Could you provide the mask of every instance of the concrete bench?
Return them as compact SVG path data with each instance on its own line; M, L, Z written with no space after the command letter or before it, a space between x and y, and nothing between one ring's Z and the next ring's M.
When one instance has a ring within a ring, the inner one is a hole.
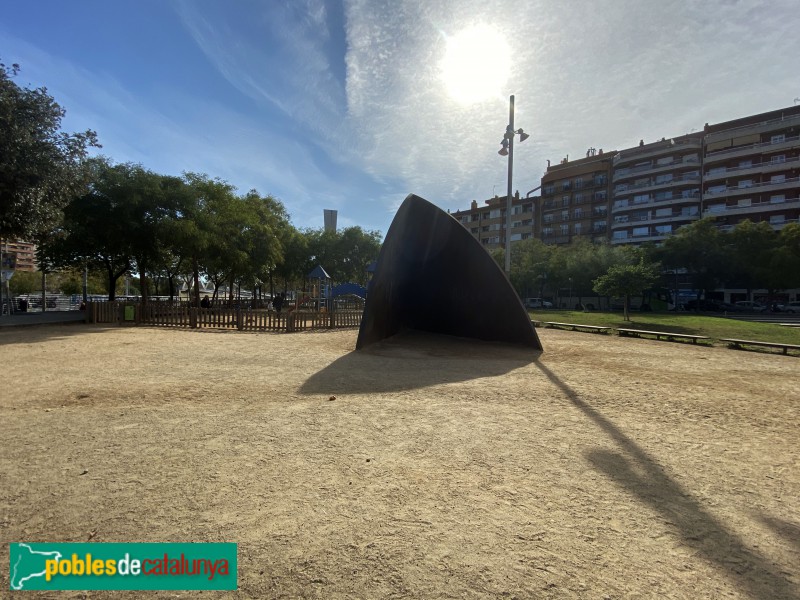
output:
M781 349L784 355L788 355L788 349L796 350L800 351L800 345L794 344L789 344L773 342L768 342L749 340L722 338L721 337L719 341L728 343L733 348L745 350L745 346L756 346Z
M607 333L612 327L580 324L556 322L541 322L544 327L551 326L549 327L580 331L585 331L595 333Z
M669 341L686 340L691 341L694 345L700 340L709 340L710 338L705 336L686 334L682 334L670 332L663 332L643 330L619 328L617 330L620 336L641 337L653 337L657 340L665 340Z

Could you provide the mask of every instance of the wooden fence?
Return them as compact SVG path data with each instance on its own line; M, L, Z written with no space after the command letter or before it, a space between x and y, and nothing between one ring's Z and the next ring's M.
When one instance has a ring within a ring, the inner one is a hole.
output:
M232 329L246 331L296 332L316 329L355 328L360 326L362 311L346 310L327 312L295 311L278 313L264 309L238 308L194 308L181 304L171 305L162 302L143 305L136 303L116 301L112 302L89 302L86 311L86 320L90 323L107 323L201 329Z

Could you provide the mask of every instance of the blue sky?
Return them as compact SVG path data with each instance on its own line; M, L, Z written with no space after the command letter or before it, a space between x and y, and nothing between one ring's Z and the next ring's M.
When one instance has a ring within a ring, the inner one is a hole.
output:
M21 64L20 85L46 86L67 111L65 130L96 129L105 154L118 162L134 161L160 173L203 172L229 181L245 193L251 187L282 200L297 227L322 227L324 209L338 209L340 226L357 225L385 233L399 204L408 193L419 194L445 209L456 210L505 192L507 162L496 153L508 119L508 95L516 95L516 124L532 136L515 147L514 187L523 193L537 186L549 160L583 157L589 147L613 150L701 129L703 125L793 105L800 94L800 14L796 0L774 0L769 3L739 0L530 0L460 0L413 2L398 0L301 0L289 2L245 0L38 0L5 4L0 25L0 58Z

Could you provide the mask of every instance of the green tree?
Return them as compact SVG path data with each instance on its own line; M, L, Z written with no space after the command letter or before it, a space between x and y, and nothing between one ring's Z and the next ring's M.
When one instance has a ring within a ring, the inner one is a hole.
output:
M800 223L789 223L782 228L778 236L775 250L769 260L770 288L783 289L800 288Z
M732 232L723 236L728 243L729 253L729 266L731 277L730 282L747 289L748 293L748 299L752 300L752 289L763 287L771 288L774 282L770 272L771 260L778 244L778 235L767 222L754 223L748 219L736 225Z
M704 218L682 227L672 236L666 239L659 255L663 262L675 268L685 268L690 278L692 286L700 293L712 290L722 284L730 267L730 258L723 235L710 218Z
M641 293L645 289L652 287L659 277L659 265L655 263L645 263L643 256L636 264L618 264L611 266L606 274L602 275L595 280L593 288L595 292L601 295L612 297L624 297L624 320L629 321L629 308L631 296Z
M94 131L71 134L59 131L65 112L47 92L46 88L30 89L18 86L12 79L19 71L18 65L7 66L0 63L0 237L16 237L34 240L45 234L60 221L63 209L71 199L83 190L86 182L84 163L89 146L99 147Z

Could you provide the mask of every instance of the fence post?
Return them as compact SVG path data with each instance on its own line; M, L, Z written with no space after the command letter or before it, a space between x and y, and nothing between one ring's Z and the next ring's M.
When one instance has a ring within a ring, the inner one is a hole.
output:
M243 328L242 311L240 307L237 307L236 312L236 322L237 330L241 331Z
M287 333L294 332L295 328L295 316L294 312L288 312L287 316L286 325L286 329Z
M197 312L197 308L192 307L189 311L189 324L190 328L197 328L197 323L198 317Z

